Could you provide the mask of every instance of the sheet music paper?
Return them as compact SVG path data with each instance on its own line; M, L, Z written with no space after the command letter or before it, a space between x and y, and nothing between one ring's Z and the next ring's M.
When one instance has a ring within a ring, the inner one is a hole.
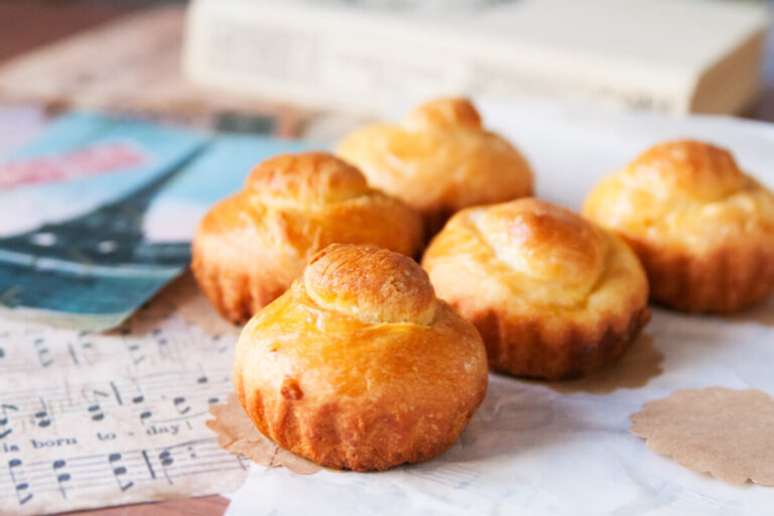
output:
M222 321L197 292L190 277L182 278L118 330L109 334L94 334L29 325L0 319L0 513L25 514L60 511L217 493L238 487L246 472L246 460L223 451L204 424L211 404L223 401L231 389L232 348L239 330Z

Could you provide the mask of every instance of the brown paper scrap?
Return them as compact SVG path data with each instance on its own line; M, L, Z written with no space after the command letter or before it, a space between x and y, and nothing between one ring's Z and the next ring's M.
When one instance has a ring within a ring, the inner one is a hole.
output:
M660 454L671 457L684 466L699 472L704 472L733 484L742 484L749 480L757 484L774 487L774 398L759 390L736 390L720 387L676 391L666 398L649 402L637 413L631 416L631 432L646 440L648 447Z
M270 467L284 467L298 474L312 474L318 472L321 467L279 447L257 430L253 423L244 412L236 396L232 394L225 404L213 405L209 410L215 419L206 421L207 426L217 434L219 444L226 450L237 455L244 455L258 464Z
M663 372L662 364L665 356L653 346L653 340L648 334L641 334L624 354L619 361L577 380L554 382L546 384L551 388L562 393L583 392L593 394L608 394L619 389L635 389L645 386L650 380Z

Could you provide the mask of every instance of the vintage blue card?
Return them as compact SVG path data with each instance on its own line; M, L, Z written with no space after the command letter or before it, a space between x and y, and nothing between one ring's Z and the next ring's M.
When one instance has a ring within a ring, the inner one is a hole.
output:
M94 332L115 327L187 267L190 259L190 237L200 217L212 203L238 189L253 164L274 154L304 148L301 143L256 136L212 136L136 120L81 113L63 116L35 141L0 164L0 305L12 313Z

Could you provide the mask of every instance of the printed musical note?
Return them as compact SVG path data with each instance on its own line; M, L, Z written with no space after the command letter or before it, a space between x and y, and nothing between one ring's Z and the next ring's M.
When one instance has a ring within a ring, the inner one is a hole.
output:
M123 405L123 398L122 396L119 388L114 381L110 381L109 384L111 388L113 394L118 405Z
M63 498L67 498L67 492L66 485L71 479L71 475L63 469L67 466L67 461L60 459L56 459L52 464L52 468L54 472L58 486Z
M8 415L9 411L18 412L19 408L15 405L7 404L0 404L0 439L4 438L11 434L13 430L10 425L10 420Z
M159 328L154 328L151 333L156 340L157 344L164 346L168 344L168 340L164 335L163 331Z
M72 343L68 343L68 352L73 364L76 366L87 365L93 365L96 361L97 355L94 348L94 343L89 340Z
M157 328L152 331L152 334L155 340L156 346L156 351L160 357L166 360L177 360L179 354L165 334L161 329Z
M40 398L40 404L42 408L34 413L34 422L38 427L43 428L50 426L52 421L51 417L50 417L47 405L44 399Z
M134 486L134 482L125 478L128 472L127 468L123 465L121 453L111 453L108 457L108 461L112 469L112 472L121 491L126 491Z
M168 472L167 468L173 465L175 461L170 450L168 449L164 449L159 453L158 458L162 466L162 470L168 483L172 484L174 483Z
M104 415L99 404L94 404L89 406L88 410L91 414L91 419L94 421L100 421L104 419Z
M152 411L146 408L142 408L139 414L139 418L140 422L144 425L153 415ZM139 406L144 404L146 400L144 394L140 393L132 397L131 399L132 405Z
M53 364L53 360L51 356L51 352L45 341L41 338L37 338L34 342L34 346L37 351L38 359L39 362L42 367L47 368Z
M172 458L171 453L169 449L164 449L159 455L159 459L164 467L170 466L174 463L174 459Z
M29 483L25 479L22 468L23 464L22 459L14 458L8 461L9 474L12 480L19 505L24 505L30 501L33 497Z
M143 424L153 416L153 413L149 410L143 410L140 414L139 416L140 420Z
M127 348L130 354L133 365L137 366L146 360L146 356L143 352L141 345L137 342L127 342Z
M93 389L90 398L91 398L90 405L86 408L91 417L92 421L101 421L105 418L105 414L102 408L100 400L111 397L108 393L99 390Z
M187 402L186 398L182 396L178 396L173 399L173 403L177 411L180 415L184 415L190 412L191 408Z

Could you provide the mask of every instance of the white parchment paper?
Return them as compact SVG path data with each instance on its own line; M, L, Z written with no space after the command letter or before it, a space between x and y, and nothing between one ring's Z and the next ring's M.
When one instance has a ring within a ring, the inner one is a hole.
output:
M644 335L616 367L583 381L559 384L520 381L492 374L487 398L456 446L430 463L380 473L364 474L327 471L305 477L285 470L254 466L246 483L233 496L228 515L296 514L335 515L400 514L404 516L436 514L625 515L654 514L695 515L745 514L754 515L774 514L774 489L753 485L733 486L687 469L650 451L642 440L629 433L629 416L649 400L665 397L677 389L719 385L734 388L758 388L774 395L774 301L732 318L686 316L656 308ZM482 103L486 122L511 138L526 153L537 172L539 196L577 209L595 180L625 164L648 145L666 138L690 137L709 140L731 148L745 170L774 187L774 127L765 124L714 117L670 119L652 115L620 115L545 104L501 105Z

